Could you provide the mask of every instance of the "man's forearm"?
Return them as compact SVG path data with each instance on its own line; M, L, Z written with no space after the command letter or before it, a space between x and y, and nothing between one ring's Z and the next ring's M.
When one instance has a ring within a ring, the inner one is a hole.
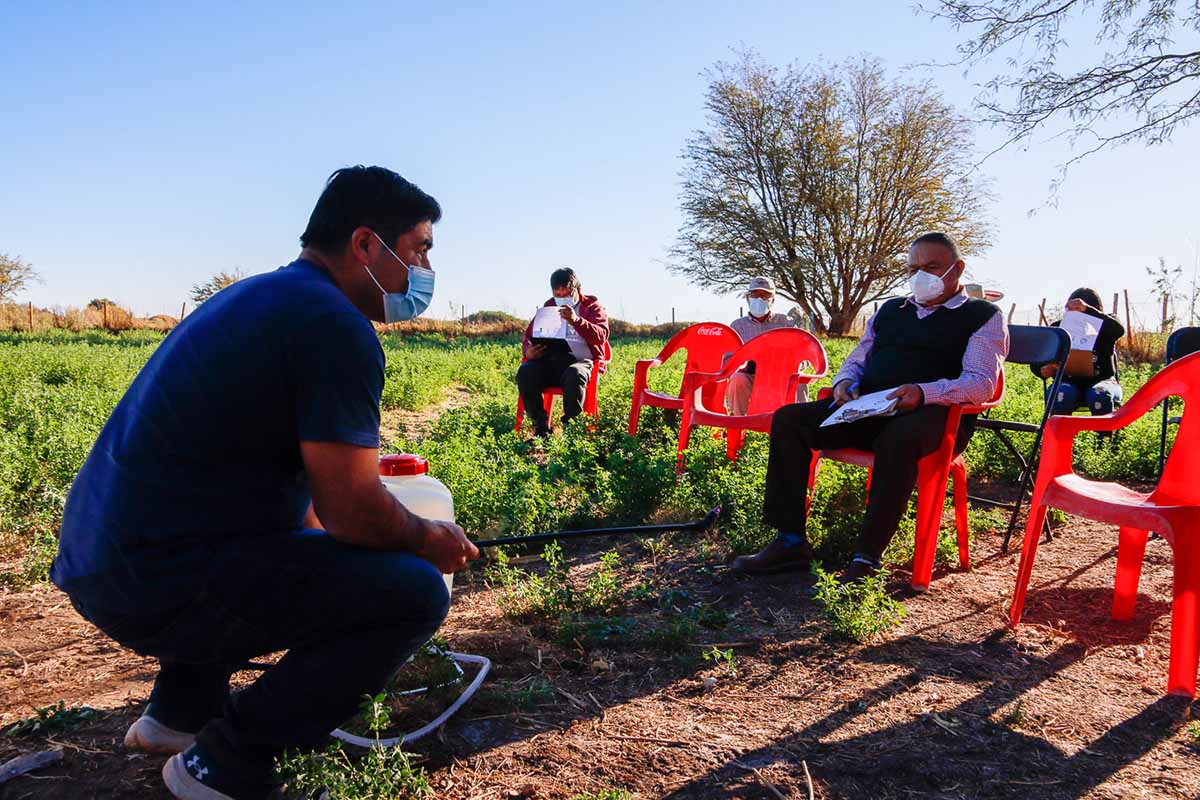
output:
M425 529L422 518L410 511L380 484L377 492L371 492L360 502L352 503L353 512L345 519L326 526L330 534L336 539L345 543L373 549L418 552L423 548Z

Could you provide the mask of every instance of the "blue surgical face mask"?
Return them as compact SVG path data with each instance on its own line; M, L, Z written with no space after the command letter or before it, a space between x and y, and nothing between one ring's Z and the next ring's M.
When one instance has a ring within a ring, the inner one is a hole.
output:
M435 282L435 274L433 270L418 266L407 265L378 235L374 234L382 246L408 270L408 284L407 291L403 293L390 293L386 291L367 267L363 265L369 276L383 294L385 322L390 323L415 319L427 309L433 298Z
M575 304L574 296L562 297L555 296L553 299L557 307L572 306Z

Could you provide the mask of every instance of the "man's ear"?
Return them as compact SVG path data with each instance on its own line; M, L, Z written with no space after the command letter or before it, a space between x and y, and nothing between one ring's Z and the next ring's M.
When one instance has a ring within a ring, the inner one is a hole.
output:
M348 255L357 264L365 264L370 262L372 243L374 239L374 233L370 228L362 226L355 229L351 234L348 245Z

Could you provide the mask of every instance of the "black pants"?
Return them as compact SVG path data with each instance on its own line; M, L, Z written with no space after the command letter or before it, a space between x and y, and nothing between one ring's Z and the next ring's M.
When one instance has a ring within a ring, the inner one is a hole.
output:
M918 460L938 449L949 409L945 406L930 405L896 417L868 419L853 423L820 427L820 423L834 411L831 399L782 406L773 416L770 437L770 452L765 485L764 516L767 524L781 531L804 533L806 524L805 501L809 471L814 450L852 448L872 451L875 455L875 465L857 551L873 558L879 558L894 535L917 482ZM964 418L958 432L955 453L965 449L974 427L974 418Z
M449 596L439 571L429 562L408 553L375 551L340 544L323 531L310 530L235 539L209 548L206 562L197 566L199 590L172 609L161 589L123 585L106 588L102 580L66 588L76 608L108 635L141 654L159 657L160 667L147 711L167 727L198 732L198 740L230 769L258 779L269 773L273 758L285 749L310 748L326 742L330 732L354 715L364 694L377 694L406 659L435 632L448 612ZM248 687L231 695L228 682L235 667L254 657L281 650L289 652ZM113 609L114 597L135 598L144 593L142 608Z
M581 413L593 364L592 360L577 360L570 352L562 355L550 355L524 362L518 370L516 380L525 411L538 433L549 431L549 422L543 404L542 393L544 389L554 387L561 388L563 401L563 423L569 422Z

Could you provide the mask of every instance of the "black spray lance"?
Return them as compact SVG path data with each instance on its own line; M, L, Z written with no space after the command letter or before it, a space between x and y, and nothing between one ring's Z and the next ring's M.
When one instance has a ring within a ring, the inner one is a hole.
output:
M720 515L721 505L714 508L702 519L684 523L632 526L562 531L472 541L479 549L498 546L599 536L634 534L649 535L672 532L685 532L702 533L711 528Z

